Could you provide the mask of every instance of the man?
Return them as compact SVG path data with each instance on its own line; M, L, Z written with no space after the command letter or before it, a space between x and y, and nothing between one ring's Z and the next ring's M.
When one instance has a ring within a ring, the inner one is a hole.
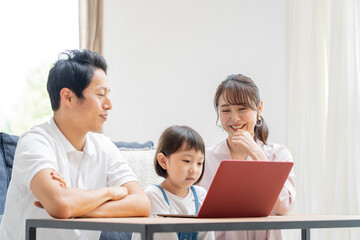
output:
M49 215L55 218L88 217L109 217L148 216L150 212L150 203L148 199L125 160L121 158L119 151L110 139L99 133L112 107L109 97L110 89L106 74L107 65L104 58L99 54L86 50L72 50L62 54L67 58L59 58L50 71L48 77L47 88L54 113L49 123L44 123L33 128L19 139L14 159L12 179L8 191L5 208L0 231L0 239L21 240L25 238L25 219L30 218L49 218ZM100 232L94 231L38 229L37 234L37 239L99 239Z

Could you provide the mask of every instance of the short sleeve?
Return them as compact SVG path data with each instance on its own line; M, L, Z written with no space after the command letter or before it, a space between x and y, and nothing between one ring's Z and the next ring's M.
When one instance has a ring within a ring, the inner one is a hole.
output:
M206 196L207 192L205 188L197 185L194 185L195 188L197 193L200 204L202 205L202 203L203 203Z
M151 216L154 217L158 214L169 214L170 212L170 208L166 201L165 200L161 191L157 186L150 186L145 189L145 192L148 196L150 200L151 206Z
M20 184L28 188L30 185L32 178L41 170L47 168L58 170L58 168L55 155L55 151L49 139L43 135L38 133L30 132L23 135L19 140L16 150L14 158L14 168L13 178L20 182Z
M138 181L134 173L128 164L127 160L122 157L119 150L111 140L103 135L103 139L101 139L101 144L103 147L105 152L101 153L107 156L100 156L108 159L107 164L107 186L120 186L128 182L134 181Z

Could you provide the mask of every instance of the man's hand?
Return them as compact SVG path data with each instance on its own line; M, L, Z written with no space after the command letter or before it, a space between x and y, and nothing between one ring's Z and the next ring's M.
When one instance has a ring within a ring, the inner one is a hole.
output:
M66 188L66 183L63 176L57 171L56 170L52 170L51 173L52 179L56 180L60 182L60 186L63 188Z
M109 187L112 197L113 196L111 200L119 200L127 196L128 195L128 191L127 188L118 186L113 186L115 187ZM35 201L34 204L35 206L40 208L44 208L42 204L39 201ZM58 176L57 174L56 176ZM54 177L53 178L54 180Z
M126 191L122 188L118 189L111 189L107 187L89 190L84 190L77 188L67 188L62 175L57 172L53 172L53 169L48 168L39 171L32 179L30 185L31 190L39 202L33 203L37 207L44 208L52 217L65 219L71 217L78 217L90 212L96 208L114 198L117 199L126 195Z
M47 168L39 171L33 178L30 184L30 188L33 193L39 202L34 203L35 207L44 208L51 217L64 219L74 217L114 217L137 216L149 216L150 212L150 201L138 182L134 181L126 183L121 186L106 187L89 190L84 190L77 188L67 188L62 176L56 172L52 173L53 169Z
M55 170L51 170L51 175L52 179L59 181L59 185L63 188L65 189L66 187L66 183L63 176L57 171ZM34 204L37 207L44 209L43 205L39 202L41 201L35 201Z
M128 189L124 187L118 186L111 186L113 187L109 187L110 193L111 191L112 199L110 200L119 200L127 196L128 194Z

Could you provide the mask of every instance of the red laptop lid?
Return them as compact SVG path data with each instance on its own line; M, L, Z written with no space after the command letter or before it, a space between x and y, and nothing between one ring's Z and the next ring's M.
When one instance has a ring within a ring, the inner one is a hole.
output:
M293 162L252 161L227 160L223 160L220 165L211 184L206 197L197 217L203 218L229 217L262 217L270 215L279 194L293 166Z

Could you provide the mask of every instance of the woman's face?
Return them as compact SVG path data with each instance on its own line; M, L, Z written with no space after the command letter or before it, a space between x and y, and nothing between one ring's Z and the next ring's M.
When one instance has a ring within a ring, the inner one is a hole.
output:
M219 99L218 105L219 107L219 116L222 126L226 131L230 137L237 131L242 130L249 132L254 138L254 128L258 118L261 114L262 110L262 100L260 103L256 111L251 108L241 105L231 105L225 101L224 94L222 94Z

